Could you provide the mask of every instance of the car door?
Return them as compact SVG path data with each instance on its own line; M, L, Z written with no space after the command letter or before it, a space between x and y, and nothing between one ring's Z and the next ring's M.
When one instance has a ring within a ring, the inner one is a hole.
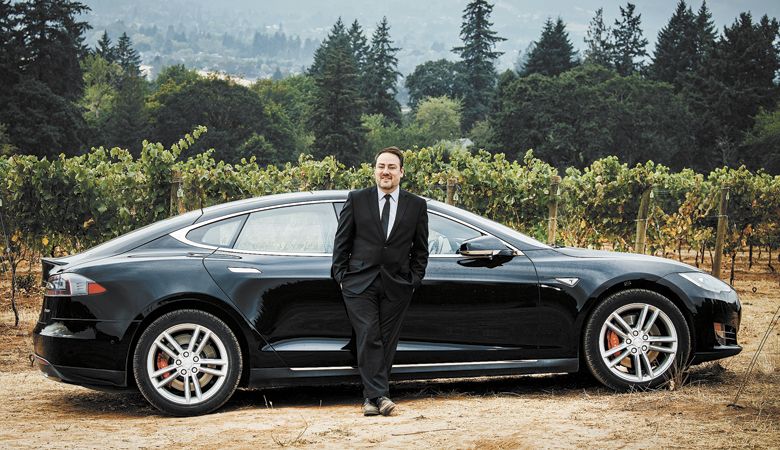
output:
M539 293L536 272L531 261L524 255L478 259L464 257L456 253L462 241L488 234L466 223L429 209L429 261L422 285L415 293L403 324L396 360L396 364L415 363L490 361L531 358L537 357L536 318Z
M233 241L203 260L207 270L222 289L242 310L252 312L251 322L268 344L264 348L251 350L258 354L260 363L274 364L270 354L278 355L289 367L353 365L354 359L351 353L343 348L351 336L351 329L338 286L330 275L332 249L337 225L337 217L331 202L325 201L263 209L247 215L240 231Z

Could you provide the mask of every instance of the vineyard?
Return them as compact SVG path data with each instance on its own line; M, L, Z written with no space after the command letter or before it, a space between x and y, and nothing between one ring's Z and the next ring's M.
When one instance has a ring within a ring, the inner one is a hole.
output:
M405 151L405 177L402 185L411 192L451 203L506 224L543 241L548 241L551 205L555 203L556 244L635 251L637 220L646 228L645 253L680 258L682 250L694 252L696 265L713 256L721 190L728 187L727 222L723 252L727 258L749 247L751 265L760 258L774 272L773 259L780 241L780 176L751 172L744 168L720 168L705 176L687 169L673 174L668 168L650 162L629 167L611 156L596 161L582 171L570 167L563 174L528 151L522 161L508 161L503 154L473 153L441 145ZM144 142L140 156L135 158L126 150L97 148L81 156L50 159L27 156L0 157L0 208L13 264L23 268L25 260L32 266L40 255L60 255L78 251L147 224L181 212L232 200L291 191L359 188L373 184L371 164L348 168L330 156L318 161L304 155L296 164L259 166L254 159L233 164L215 161L210 151L183 160L178 157L207 130L201 126L167 149L159 143ZM646 207L640 209L644 195Z

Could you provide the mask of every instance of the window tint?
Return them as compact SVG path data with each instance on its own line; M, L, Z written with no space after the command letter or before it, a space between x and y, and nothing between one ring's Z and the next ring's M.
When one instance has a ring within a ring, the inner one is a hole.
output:
M337 224L337 220L332 203L328 202L271 209L254 213L250 215L234 246L235 249L251 251L266 252L297 253L332 253Z
M471 228L454 221L435 214L429 214L429 229L428 246L430 255L445 254L455 254L459 248L461 243L468 239L481 236L481 233Z
M185 236L191 241L208 245L223 247L229 247L244 220L246 219L246 215L240 216L215 222L192 230Z

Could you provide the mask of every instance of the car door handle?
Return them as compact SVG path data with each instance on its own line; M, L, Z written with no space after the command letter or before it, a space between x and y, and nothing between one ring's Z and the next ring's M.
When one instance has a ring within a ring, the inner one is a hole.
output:
M262 273L259 269L246 267L228 267L228 270L234 273L253 274L258 274Z

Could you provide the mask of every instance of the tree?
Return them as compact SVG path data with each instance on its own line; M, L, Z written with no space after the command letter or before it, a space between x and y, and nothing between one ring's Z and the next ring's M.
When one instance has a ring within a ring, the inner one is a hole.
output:
M355 63L358 75L359 89L360 96L364 99L368 98L372 89L370 85L370 81L368 76L369 56L371 51L370 46L358 21L354 20L347 33L355 60Z
M497 149L520 158L529 147L541 158L560 168L571 166L583 167L604 156L614 155L630 165L650 160L677 167L686 162L682 158L692 145L688 125L691 118L681 97L667 84L644 79L637 76L622 77L615 72L597 65L587 64L553 78L537 74L513 80L509 77L502 83L501 94L497 98L495 111L490 118L490 124Z
M529 55L525 65L523 74L526 75L537 73L550 76L557 75L574 67L578 64L577 52L573 48L565 28L565 25L559 16L554 25L551 19L547 18L540 38Z
M115 59L122 69L125 74L131 76L140 76L141 72L140 68L141 60L135 49L133 49L131 40L127 34L123 33L119 39L115 51Z
M101 37L96 46L95 53L106 61L110 63L115 62L116 58L116 49L112 45L112 43L106 30Z
M17 5L11 4L10 0L0 0L0 80L5 88L19 82L21 61L22 56L19 51L24 49L19 31L19 18ZM0 91L0 100L4 100L5 94L4 89Z
M608 68L612 67L612 60L613 44L611 38L612 30L606 26L603 20L603 8L599 8L590 23L584 40L587 46L584 52L585 62L588 63L600 65Z
M466 90L466 85L463 73L462 64L442 59L435 61L427 61L417 66L412 73L405 78L405 85L409 93L409 106L415 110L420 101L428 97L439 97L444 96L454 99L463 98Z
M493 50L497 43L507 39L498 36L491 28L493 24L489 20L493 6L485 0L472 0L466 7L463 13L463 22L461 28L460 35L463 45L452 49L462 59L467 89L463 103L464 108L463 115L462 129L467 130L477 121L485 117L490 107L496 76L494 61L504 53Z
M395 55L399 49L392 46L389 33L389 25L386 17L383 17L372 36L371 44L368 56L366 70L366 81L365 85L368 90L365 97L366 103L366 111L371 114L382 114L387 119L399 124L401 117L400 105L395 98L397 91L397 77L401 74L397 70L397 59Z
M702 64L714 47L718 36L716 28L712 19L712 15L706 5L706 1L702 1L702 4L696 15L694 24L696 32L695 44L696 48L693 64L694 70L698 70Z
M8 102L0 110L0 123L6 124L10 140L20 153L51 157L63 152L70 155L80 153L84 144L86 128L81 112L77 106L63 97L55 93L45 84L31 77L29 77L10 87L7 93Z
M615 27L612 31L613 39L613 63L615 68L619 74L625 76L639 72L643 65L641 58L648 56L645 48L649 42L643 37L641 27L641 14L634 15L635 9L635 5L628 2L626 8L620 7L621 20L615 20Z
M270 132L273 126L272 116L266 109L266 104L250 89L228 80L213 77L199 79L180 86L176 89L169 89L155 94L155 107L151 112L154 130L151 140L162 142L165 146L177 141L183 134L199 125L208 127L208 134L203 136L196 145L189 147L184 157L212 148L216 149L216 158L234 163L247 154L238 154L238 149L255 134L261 135L277 149L289 151L289 136L272 136Z
M120 80L113 104L102 129L102 134L105 140L102 145L119 147L131 150L136 155L140 154L142 140L148 137L150 130L150 123L149 114L145 102L148 89L147 82L141 76L123 75Z
M322 44L315 53L315 61L312 72L317 88L314 96L311 117L311 128L315 136L314 153L317 158L332 154L339 160L347 164L357 164L363 159L364 135L360 120L361 105L357 71L349 39L343 29L340 18L329 35L327 41Z
M653 62L649 69L650 77L656 80L668 82L680 87L682 83L682 79L693 71L697 52L697 32L694 15L690 8L685 4L684 0L680 0L674 13L667 24L659 32L653 58Z
M87 51L83 43L83 33L91 27L85 22L77 21L77 17L91 9L81 3L67 0L32 0L16 4L20 16L19 27L24 48L21 70L26 77L31 77L47 86L52 93L74 102L82 95L83 81L79 60Z
M435 97L427 98L420 103L415 116L415 122L425 136L434 142L442 140L451 140L460 136L461 109L462 109L460 101L451 99L445 96Z
M261 99L267 105L273 104L279 107L293 128L294 145L289 149L294 155L294 159L301 153L309 152L314 137L309 127L313 101L317 87L313 78L306 75L294 75L278 81L259 79L251 88ZM277 161L284 160L280 156ZM291 155L282 155L286 158Z
M308 75L316 76L321 73L326 62L325 59L325 54L327 53L332 41L339 41L347 38L345 27L340 16L326 38L315 51L312 64L308 70ZM353 65L356 64L353 60ZM352 49L350 48L350 54Z
M118 64L109 62L97 53L85 57L82 63L84 78L84 94L78 104L84 109L83 117L92 130L89 145L97 146L105 144L102 130L111 110L113 109L118 91L117 86L123 72Z
M754 126L754 117L762 109L769 111L776 109L779 91L775 81L780 65L779 49L775 44L779 28L777 20L764 16L755 24L750 13L742 13L731 26L725 27L721 38L710 51L693 80L688 93L691 106L699 120L695 131L700 148L708 150L718 149L709 160L716 165L731 165L751 160L749 156L737 153L745 133Z
M750 157L749 164L754 170L763 169L771 174L780 175L780 108L771 112L761 111L755 118L755 124L752 130L747 133L744 143L744 147L742 153Z

